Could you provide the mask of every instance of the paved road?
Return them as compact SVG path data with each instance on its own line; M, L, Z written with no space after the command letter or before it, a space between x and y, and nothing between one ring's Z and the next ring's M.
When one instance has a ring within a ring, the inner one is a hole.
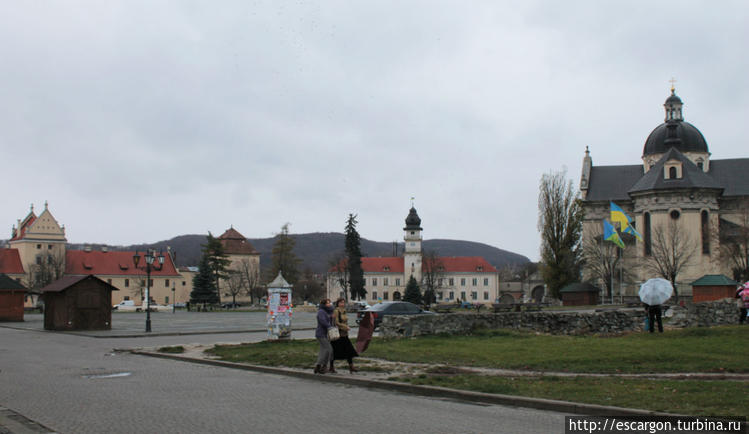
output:
M187 336L158 336L138 338L103 338L0 327L0 407L5 407L60 433L145 433L310 432L436 432L554 433L564 431L564 414L490 405L477 405L318 382L314 381L165 360L112 351L112 348L157 346L196 343L260 341L265 338L265 333L206 334ZM310 337L311 331L295 332L295 337Z

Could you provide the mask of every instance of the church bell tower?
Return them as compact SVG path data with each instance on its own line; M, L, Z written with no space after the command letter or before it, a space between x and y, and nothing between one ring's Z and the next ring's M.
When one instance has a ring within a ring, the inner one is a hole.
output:
M421 281L422 271L422 249L421 220L418 215L416 210L413 205L405 221L404 234L405 247L404 256L404 276L406 279L405 285L412 275L418 283Z

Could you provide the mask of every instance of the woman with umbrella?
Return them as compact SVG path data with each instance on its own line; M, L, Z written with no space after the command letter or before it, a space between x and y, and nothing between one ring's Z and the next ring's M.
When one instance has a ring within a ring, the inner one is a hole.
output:
M743 324L747 318L747 314L749 307L749 282L746 282L743 286L739 287L736 294L737 302L738 306L740 310L739 317L739 324Z
M662 316L662 310L660 305L669 299L673 292L673 287L670 281L660 278L653 278L642 284L639 293L640 300L647 305L649 324L649 332L653 334L656 320L657 321L659 333L663 333Z

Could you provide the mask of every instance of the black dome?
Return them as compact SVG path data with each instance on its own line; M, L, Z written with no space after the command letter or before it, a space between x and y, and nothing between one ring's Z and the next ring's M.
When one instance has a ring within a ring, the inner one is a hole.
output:
M421 220L417 213L416 208L412 207L406 219L405 218L406 227L403 229L416 229L421 230L420 223L421 225Z
M695 127L688 122L680 121L669 121L660 125L653 130L648 137L645 143L643 155L660 154L667 152L671 147L675 147L679 152L709 152L707 144L701 132ZM669 137L669 129L673 130L673 137Z
M670 104L674 103L683 104L681 99L677 96L675 94L673 90L672 89L672 94L668 97L665 103L666 104Z

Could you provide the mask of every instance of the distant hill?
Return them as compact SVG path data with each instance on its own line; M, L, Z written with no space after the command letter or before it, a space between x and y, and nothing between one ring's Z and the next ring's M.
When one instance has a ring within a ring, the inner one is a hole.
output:
M324 273L329 267L330 261L338 254L342 254L344 247L344 233L310 233L308 234L290 234L295 241L295 254L303 261L301 269L308 268L317 273ZM435 250L441 256L481 256L498 269L506 265L519 264L530 262L525 256L500 249L486 244L469 241L434 239L424 241L423 245L424 251ZM166 250L167 245L176 255L176 261L179 266L193 266L199 264L201 245L205 243L206 235L181 235L171 239L151 244L141 244L126 246L107 246L111 250L143 250L150 248ZM396 249L392 242L377 242L361 238L361 245L364 256L374 257L381 256L393 256ZM261 253L261 268L270 266L272 249L276 238L270 238L249 238L250 243ZM404 243L397 243L397 255L403 255ZM70 244L71 249L83 249L85 244ZM87 244L96 250L101 250L102 244Z

